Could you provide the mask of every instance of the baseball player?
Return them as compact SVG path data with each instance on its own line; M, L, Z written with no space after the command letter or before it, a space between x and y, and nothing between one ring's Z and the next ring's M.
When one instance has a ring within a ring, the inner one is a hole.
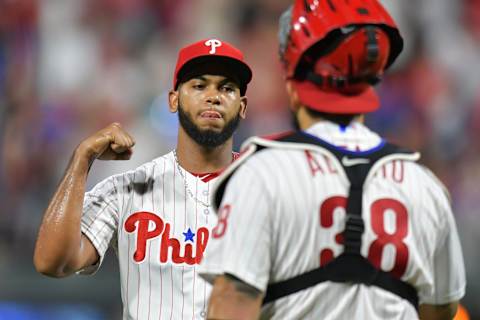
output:
M290 106L300 130L268 138L254 137L244 144L240 158L227 169L217 182L213 196L218 212L218 225L213 229L209 254L201 264L200 274L214 284L208 311L208 319L256 319L259 315L271 319L366 319L372 320L395 319L451 319L455 313L457 302L465 294L465 275L462 253L447 191L427 168L417 163L419 154L390 144L363 124L363 114L376 110L380 104L372 86L376 83L402 50L402 39L394 22L377 0L325 1L298 0L280 19L280 54L285 67Z
M65 174L46 211L39 232L34 255L35 268L41 273L55 277L64 277L74 273L92 274L99 268L108 248L113 246L119 261L124 319L204 319L206 314L206 300L212 287L198 276L197 267L211 239L211 229L216 223L216 216L211 213L209 194L219 171L232 162L236 156L232 151L232 135L240 120L245 118L247 107L246 88L253 74L240 51L228 43L215 39L206 39L187 46L180 50L174 76L173 89L169 94L169 107L171 112L178 112L180 124L176 149L133 170L107 178L85 194L85 183L89 168L96 159L109 160L130 159L135 140L118 123L114 123L83 140L75 150Z

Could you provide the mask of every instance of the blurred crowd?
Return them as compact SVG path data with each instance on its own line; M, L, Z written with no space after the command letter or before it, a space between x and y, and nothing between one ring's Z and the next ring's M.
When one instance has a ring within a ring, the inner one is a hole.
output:
M290 0L11 0L0 3L0 270L15 270L18 264L31 264L32 250L41 216L75 146L86 136L115 120L121 122L137 140L132 161L117 163L95 163L89 181L90 186L109 175L138 165L166 152L175 144L177 120L168 110L166 96L172 85L172 77L178 49L191 41L213 37L228 40L243 50L254 72L254 78L248 90L249 106L247 118L236 135L236 147L247 137L254 134L264 134L291 128L280 65L277 58L277 20L281 12L290 4ZM480 221L476 213L480 205L480 192L476 185L480 180L480 101L480 0L411 0L382 1L397 20L406 42L405 52L377 89L382 99L381 111L367 117L367 124L393 141L422 152L422 162L428 165L449 189L464 250L468 280L467 295L463 303L474 317L480 318L480 306L474 302L480 293L480 253L478 249ZM0 282L1 299L8 299L8 289ZM23 277L21 272L11 276Z

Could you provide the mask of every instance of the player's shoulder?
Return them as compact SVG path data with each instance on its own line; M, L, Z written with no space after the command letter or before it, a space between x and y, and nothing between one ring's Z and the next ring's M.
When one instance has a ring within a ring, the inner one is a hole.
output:
M136 167L130 170L114 175L108 178L114 181L118 184L124 185L132 183L132 182L141 181L155 180L158 175L164 174L166 170L171 170L171 164L173 157L170 152L162 156L155 158Z
M290 131L277 134L265 136L254 136L246 140L242 146L242 150L246 150L253 147L255 150L251 157L250 161L266 161L270 160L281 161L286 160L290 156L297 154L302 154L306 148L304 144L280 141L281 138L293 134Z
M267 172L274 171L279 167L291 151L292 150L287 150L275 148L271 148L263 142L268 143L268 140L255 136L253 136L245 141L242 145L239 155L222 173L216 183L216 184L220 184L230 179L230 177L240 171L249 173L255 175L257 179L261 179Z
M421 163L415 162L406 162L402 165L404 165L405 175L409 177L415 181L415 186L425 189L435 196L444 195L450 202L450 195L448 190L444 184L435 174L432 170L425 165Z
M278 167L289 167L295 164L295 159L305 153L304 150L283 148L269 147L261 147L252 154L245 161L244 166L254 168L258 171L269 171L278 169Z
M253 143L243 143L239 157L228 166L216 180L213 189L215 207L218 209L227 185L239 187L247 185L252 189L255 185L258 190L262 190L262 194L267 197L270 197L272 189L271 182L273 177L282 169L279 160L284 156L282 150L277 149L263 148Z

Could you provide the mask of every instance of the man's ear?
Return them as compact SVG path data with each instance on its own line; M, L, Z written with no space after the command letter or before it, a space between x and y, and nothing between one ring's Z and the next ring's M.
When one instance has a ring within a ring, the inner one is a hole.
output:
M171 113L175 113L178 111L179 99L179 91L171 90L169 93L169 110Z
M246 96L244 96L240 98L240 105L239 116L242 118L240 119L244 119L246 118L247 110L247 104L248 100Z
M289 101L289 108L295 113L301 106L302 105L299 99L298 94L291 80L286 80L286 90L288 95Z

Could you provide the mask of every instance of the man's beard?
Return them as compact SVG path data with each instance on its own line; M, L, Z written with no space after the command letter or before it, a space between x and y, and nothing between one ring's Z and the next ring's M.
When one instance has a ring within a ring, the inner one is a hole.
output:
M187 113L184 110L179 102L178 115L180 124L188 135L198 144L204 147L209 148L214 148L219 146L225 143L233 134L239 125L240 119L239 113L232 119L226 123L225 127L219 132L211 130L201 130L193 121L192 117Z

